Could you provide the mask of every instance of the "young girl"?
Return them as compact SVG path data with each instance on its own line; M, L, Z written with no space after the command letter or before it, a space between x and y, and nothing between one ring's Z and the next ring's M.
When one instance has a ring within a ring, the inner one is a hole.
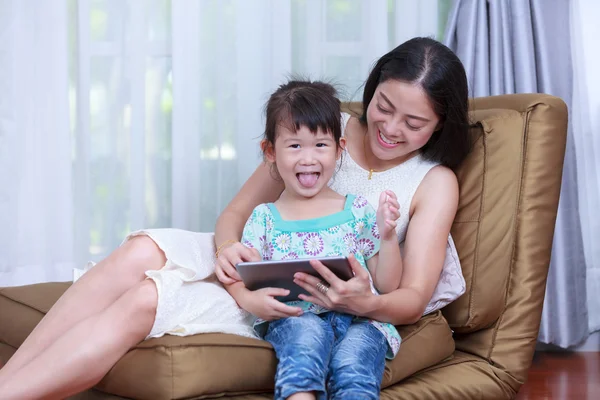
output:
M338 256L354 257L372 275L372 291L377 294L373 284L382 292L391 292L399 287L402 270L402 262L395 229L399 214L396 196L392 191L381 192L377 213L363 197L351 195L342 196L328 187L345 142L341 134L340 106L333 87L324 83L293 81L280 87L269 99L266 109L266 129L262 147L265 158L286 187L276 202L257 206L246 223L242 238L242 244L258 251L262 260ZM335 398L350 395L337 389L348 385L342 380L357 382L351 394L365 398L378 399L386 353L391 358L398 352L401 338L393 325L355 317L303 301L294 301L284 305L273 297L287 294L287 290L272 288L249 291L241 281L225 286L241 307L258 317L254 328L274 346L279 361L275 381L275 399L300 398ZM338 345L350 327L363 331L364 341L351 350L364 354L363 363L348 374L344 371L344 353ZM328 287L321 282L319 289L326 294Z

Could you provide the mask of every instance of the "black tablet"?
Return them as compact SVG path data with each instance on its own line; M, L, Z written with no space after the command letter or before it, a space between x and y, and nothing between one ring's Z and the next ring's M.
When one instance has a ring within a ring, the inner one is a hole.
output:
M281 301L289 301L298 300L298 294L309 294L304 290L293 282L295 272L303 272L320 278L320 276L309 263L310 259L289 259L278 261L272 260L268 261L252 262L243 262L236 265L237 270L247 288L253 290L268 287L288 289L291 292L286 296L276 297ZM348 260L346 257L339 257L328 257L316 258L326 266L339 278L345 281L353 277L354 275Z

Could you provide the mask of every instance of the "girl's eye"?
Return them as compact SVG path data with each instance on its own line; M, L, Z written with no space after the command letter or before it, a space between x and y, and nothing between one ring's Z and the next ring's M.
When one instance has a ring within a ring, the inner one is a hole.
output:
M320 147L325 147L328 145L325 143L317 143L317 145L315 146Z
M381 112L385 114L390 114L390 111L380 106L382 105L377 104L377 109Z
M299 144L298 144L292 144L288 147L296 149L301 147L300 146Z

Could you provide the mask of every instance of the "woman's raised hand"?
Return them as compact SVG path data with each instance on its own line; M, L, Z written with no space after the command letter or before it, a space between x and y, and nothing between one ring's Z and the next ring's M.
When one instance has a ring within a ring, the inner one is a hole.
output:
M241 262L256 261L261 261L262 259L259 253L256 249L246 247L241 242L233 242L224 246L219 249L215 267L215 273L220 282L224 284L231 284L242 280L235 267L235 265Z
M370 278L367 270L363 268L352 254L348 258L350 265L354 273L354 277L347 281L340 280L330 269L317 260L311 260L310 262L314 269L320 274L323 279L299 272L294 275L294 282L310 293L310 296L300 295L301 299L321 306L331 310L362 316L371 311L370 300L376 296L371 292Z

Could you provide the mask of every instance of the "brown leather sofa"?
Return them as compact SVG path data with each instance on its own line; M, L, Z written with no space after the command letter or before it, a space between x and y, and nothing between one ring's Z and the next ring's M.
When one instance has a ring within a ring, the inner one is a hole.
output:
M525 381L534 351L540 321L560 187L567 126L567 108L559 98L541 94L520 94L475 99L472 103L474 150L457 172L461 189L459 209L452 231L461 259L467 284L467 293L444 310L425 317L414 325L399 327L403 340L399 355L386 365L381 399L512 399ZM270 398L276 361L271 347L265 342L225 334L204 334L184 338L169 336L142 342L124 356L94 389L73 397L77 399L198 399L222 397L251 400ZM36 285L0 289L0 360L6 361L66 288L69 283L47 283Z

